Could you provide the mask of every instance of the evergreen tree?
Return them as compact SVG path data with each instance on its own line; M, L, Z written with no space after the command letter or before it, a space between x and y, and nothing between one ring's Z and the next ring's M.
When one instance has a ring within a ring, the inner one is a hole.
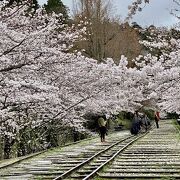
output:
M51 13L53 12L58 13L62 13L65 19L67 20L68 18L68 11L67 7L63 4L61 0L48 0L47 3L47 5L45 5L45 10L46 8L47 13Z
M32 6L35 10L39 8L39 5L37 0L32 0L33 5Z
M21 0L9 0L7 6L10 6L15 2L18 4L23 1Z
M8 7L14 5L12 4L16 2L18 6L20 4L22 4L20 3L24 1L22 0L9 0L7 6ZM30 8L34 8L36 11L39 7L39 5L37 0L31 0L31 4L32 4Z

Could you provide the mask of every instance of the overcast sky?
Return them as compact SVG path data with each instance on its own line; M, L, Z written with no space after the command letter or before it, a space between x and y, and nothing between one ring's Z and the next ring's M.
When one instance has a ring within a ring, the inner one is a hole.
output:
M150 3L148 4L144 7L142 12L138 12L133 18L132 22L136 22L142 26L147 26L151 25L160 26L171 26L176 23L178 22L176 18L171 15L170 16L170 11L174 6L175 8L175 3L173 3L173 0L150 0ZM112 2L114 5L114 10L117 15L121 15L120 16L122 19L127 16L127 7L135 0L112 0ZM74 0L62 0L62 1L65 5L69 7L70 11L72 8L72 1ZM38 0L40 5L41 5L47 2L47 0Z

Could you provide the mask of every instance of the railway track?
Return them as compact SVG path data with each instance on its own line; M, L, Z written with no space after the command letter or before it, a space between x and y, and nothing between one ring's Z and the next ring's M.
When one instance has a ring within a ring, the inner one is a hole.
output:
M69 179L73 180L74 179L80 179L87 180L94 177L98 171L111 161L121 152L130 145L140 138L146 134L144 134L137 137L135 136L130 136L113 144L110 146L99 152L80 165L75 168L70 170L69 172L65 172L65 173L55 178L55 180L64 179L68 180Z
M97 156L108 150L118 144L118 141L124 141L131 137L128 131L118 133L109 135L106 143L101 143L99 139L90 140L67 147L54 149L53 151L49 151L37 156L31 158L27 160L24 160L18 163L8 165L0 168L0 179L12 179L10 180L17 179L54 179L59 176L63 175L63 179L66 176L62 174L64 174L78 168L92 160Z
M108 166L105 170L98 173L98 177L102 179L161 179L180 179L180 140L179 135L180 137L179 131L173 126L172 121L161 121L159 129L155 129L148 134L144 137L137 141L131 146L127 148L124 152L118 155L111 165Z
M177 130L176 130L171 121L161 121L159 129L155 129L146 134L141 134L137 136L132 136L127 133L120 133L108 138L107 143L99 143L99 139L86 144L78 144L72 147L72 149L68 147L61 150L56 150L51 153L50 152L44 153L27 161L24 161L18 164L15 164L5 169L0 170L0 179L9 179L11 180L16 179L20 180L25 179L52 179L56 180L60 179L69 180L80 179L78 180L95 179L152 179L169 178L180 179L180 144Z

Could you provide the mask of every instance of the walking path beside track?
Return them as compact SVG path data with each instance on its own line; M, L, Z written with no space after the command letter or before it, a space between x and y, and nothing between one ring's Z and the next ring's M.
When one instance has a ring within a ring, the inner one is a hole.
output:
M47 178L52 179L61 174L69 170L74 167L78 164L86 160L90 157L94 155L98 152L104 149L108 146L116 142L121 139L125 138L130 135L129 131L121 131L117 133L109 134L106 138L107 142L105 143L101 143L99 137L92 139L83 141L76 144L71 145L63 147L55 148L32 158L25 160L24 160L19 163L3 168L2 169L3 165L0 163L1 168L0 169L0 180L7 179L11 180L15 179L19 180L26 179L46 179L45 175ZM14 162L14 160L11 161Z
M39 180L44 179L104 179L156 179L167 178L180 179L180 135L178 130L176 129L171 120L162 121L160 123L160 129L155 128L148 133L135 136L130 135L129 131L122 131L108 135L105 143L101 143L99 137L68 146L54 149L20 162L21 163L16 163L5 168L3 168L0 162L0 180L24 180L35 179ZM91 177L88 175L90 174L94 175ZM101 167L105 166L105 168Z

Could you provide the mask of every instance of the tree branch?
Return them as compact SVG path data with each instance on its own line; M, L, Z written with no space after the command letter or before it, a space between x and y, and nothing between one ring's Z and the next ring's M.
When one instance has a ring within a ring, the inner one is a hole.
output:
M10 49L3 52L0 56L1 58L4 54L5 55L9 53L14 50L14 49L22 44L26 39L23 39L21 42Z

